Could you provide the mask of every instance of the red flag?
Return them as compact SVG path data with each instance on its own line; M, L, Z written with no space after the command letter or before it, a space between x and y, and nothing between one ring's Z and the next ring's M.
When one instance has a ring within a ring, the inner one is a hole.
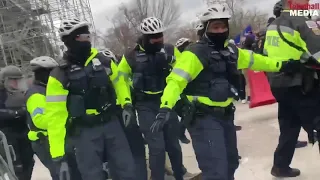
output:
M248 74L247 72L250 90L250 102L249 107L252 108L268 105L276 103L276 100L272 94L268 80L264 72L258 72L256 71L248 70Z

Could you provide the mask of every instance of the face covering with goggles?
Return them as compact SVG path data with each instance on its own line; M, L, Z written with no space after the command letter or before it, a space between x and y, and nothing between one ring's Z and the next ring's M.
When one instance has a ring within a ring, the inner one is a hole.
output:
M228 19L220 19L216 20L212 20L208 22L207 21L206 27L205 36L209 41L209 42L213 44L215 48L219 50L225 48L224 45L229 36L229 28Z
M142 46L143 48L146 52L147 53L153 54L162 51L160 50L164 48L163 35L163 33L159 33L157 34L143 35L142 40Z

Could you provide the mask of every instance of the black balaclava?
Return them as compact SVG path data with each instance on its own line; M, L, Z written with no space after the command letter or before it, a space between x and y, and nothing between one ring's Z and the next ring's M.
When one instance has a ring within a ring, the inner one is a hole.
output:
M40 69L35 70L34 73L34 79L36 83L38 83L46 85L48 81L49 76L52 69L38 68Z
M186 42L184 43L178 47L176 48L181 52L183 52L186 48L187 47L192 43L190 42Z
M140 45L142 46L146 53L151 54L153 54L157 52L160 52L163 47L164 49L164 42L160 42L152 44L150 43L150 39L155 39L163 37L163 33L158 33L156 34L146 34L142 35L141 43Z
M67 57L67 60L72 61L70 62L74 63L81 65L84 65L86 60L90 56L91 52L91 42L87 41L85 41L81 42L76 40L77 35L84 34L90 34L89 28L88 26L84 26L84 27L79 28L74 31L70 34L66 36L63 37L62 40L65 44L68 49L66 53Z
M204 24L206 25L204 26L206 30L205 31L205 35L208 40L213 44L215 48L220 49L224 49L224 45L229 36L229 28L228 19L219 19L219 21L223 21L227 26L228 30L226 32L220 33L215 33L207 32L207 30L209 23L217 20L212 20Z

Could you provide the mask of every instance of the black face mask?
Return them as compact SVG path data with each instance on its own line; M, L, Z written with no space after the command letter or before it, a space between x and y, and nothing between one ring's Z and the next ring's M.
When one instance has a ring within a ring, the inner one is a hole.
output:
M150 43L150 39L154 38L158 38L163 36L162 33L161 34L151 35L143 35L142 43L143 47L147 54L148 53L153 54L157 52L160 52L164 47L164 43L162 42L160 42L152 44Z
M206 35L208 39L209 39L211 43L213 43L215 48L219 49L223 49L224 47L224 45L227 39L228 39L229 33L227 30L226 32L222 33L212 33L206 32Z
M39 69L35 71L34 74L34 78L35 82L45 84L47 84L50 73L52 69Z
M162 43L156 43L152 44L150 42L147 46L146 44L144 48L147 53L153 53L160 52L161 50L164 46L164 44Z
M66 59L71 62L80 65L84 65L86 61L89 57L91 53L91 42L78 42L78 41L69 46L68 45L68 49L65 55L66 55Z

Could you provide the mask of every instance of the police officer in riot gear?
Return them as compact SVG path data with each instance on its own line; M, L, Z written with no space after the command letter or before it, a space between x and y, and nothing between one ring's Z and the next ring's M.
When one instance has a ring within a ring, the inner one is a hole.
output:
M275 151L273 166L271 170L271 174L276 177L295 177L300 175L300 170L290 167L299 135L302 127L307 131L311 143L313 139L313 122L315 117L319 117L319 78L315 70L307 68L301 65L299 69L290 73L268 73L268 77L272 92L278 103L278 115L280 131L279 143ZM316 22L309 19L310 17L290 16L290 9L288 1L282 1L276 3L274 7L274 13L277 17L268 27L266 34L266 40L264 44L263 54L271 58L296 59L311 62L320 62L320 44L318 43L320 39L320 31ZM300 4L301 0L292 0L291 4ZM302 3L308 3L307 0Z
M200 17L206 28L204 36L201 40L184 51L167 78L167 84L161 98L161 105L155 121L151 127L151 131L155 133L161 132L164 126L174 120L169 118L175 114L171 111L182 92L181 100L185 98L194 103L188 103L186 109L184 118L188 118L188 126L199 167L202 172L202 180L233 180L235 171L239 167L236 132L234 125L234 114L235 108L232 103L235 95L233 86L237 83L239 78L238 69L250 68L259 71L263 70L268 71L287 71L290 67L294 67L298 66L300 62L294 61L280 62L282 61L274 61L267 57L253 53L247 50L239 49L233 46L226 47L229 34L229 26L228 21L231 17L228 11L228 8L220 4L216 4Z
M181 53L192 43L190 39L186 38L180 38L176 43L176 45L175 45ZM186 125L185 127L184 123L181 123L180 134L180 140L182 143L189 144L190 142L190 140L186 137L185 133L186 129Z
M174 177L178 180L182 180L184 172L182 162L182 154L181 147L179 143L179 134L177 130L179 126L178 120L167 126L164 132L155 133L151 133L150 128L156 115L163 89L165 86L165 79L175 61L176 57L180 55L179 50L172 45L164 44L163 39L163 33L165 30L163 23L158 18L150 17L143 20L139 29L142 34L135 49L125 55L122 59L118 67L119 72L127 79L127 85L131 84L128 79L132 79L133 92L133 96L135 100L135 107L137 111L140 128L145 138L149 148L149 161L151 172L151 178L154 180L164 180L165 168L165 151L167 151L171 162L174 173ZM174 118L179 119L176 114Z
M134 124L129 127L131 128L126 128L123 122L124 121L121 121L121 125L123 126L130 148L132 152L135 163L135 169L136 179L144 180L148 180L147 173L147 169L145 153L145 146L144 139L141 132L140 131L138 124ZM100 51L106 56L110 58L118 65L119 61L114 54L110 49L104 49ZM111 179L119 179L114 172L114 168L111 163L110 165L109 163L107 164L110 170L110 175ZM120 117L122 116L121 112L120 114L119 113Z
M27 122L27 114L25 106L25 100L24 95L27 88L27 83L21 71L18 67L14 66L7 66L1 70L1 79L0 79L2 87L0 91L0 115L1 125L0 130L5 133L9 144L13 146L16 156L16 160L13 162L14 166L15 172L19 180L31 180L32 173L34 164L33 154L34 154L29 140L27 136L28 131Z
M119 179L126 180L134 180L134 163L128 142L119 121L116 105L116 98L123 109L123 120L126 127L132 124L136 124L135 114L131 104L130 91L126 87L124 80L119 75L117 71L116 65L112 60L96 49L91 47L91 37L89 29L89 23L75 19L69 19L67 20L62 20L59 32L61 39L68 49L65 53L63 59L65 62L58 67L53 69L50 74L47 85L46 94L46 118L50 119L47 130L50 147L50 153L53 160L58 168L65 163L65 138L67 133L75 139L76 156L79 169L83 180L105 180L106 178L102 166L106 156L113 165L115 173Z
M48 123L49 119L44 116L46 101L45 93L46 91L46 86L48 81L49 75L52 69L60 65L52 58L47 56L42 56L33 59L30 61L30 65L34 74L34 80L26 93L26 106L28 113L28 125L30 130L28 136L32 143L32 147L37 156L46 168L47 167L53 180L59 180L59 170L54 166L49 150L49 145L47 137L48 133L47 131ZM70 168L70 172L71 180L81 180L81 176L76 163L75 154L73 146L70 138L67 138L67 145L66 150L67 154L66 159L68 163Z

